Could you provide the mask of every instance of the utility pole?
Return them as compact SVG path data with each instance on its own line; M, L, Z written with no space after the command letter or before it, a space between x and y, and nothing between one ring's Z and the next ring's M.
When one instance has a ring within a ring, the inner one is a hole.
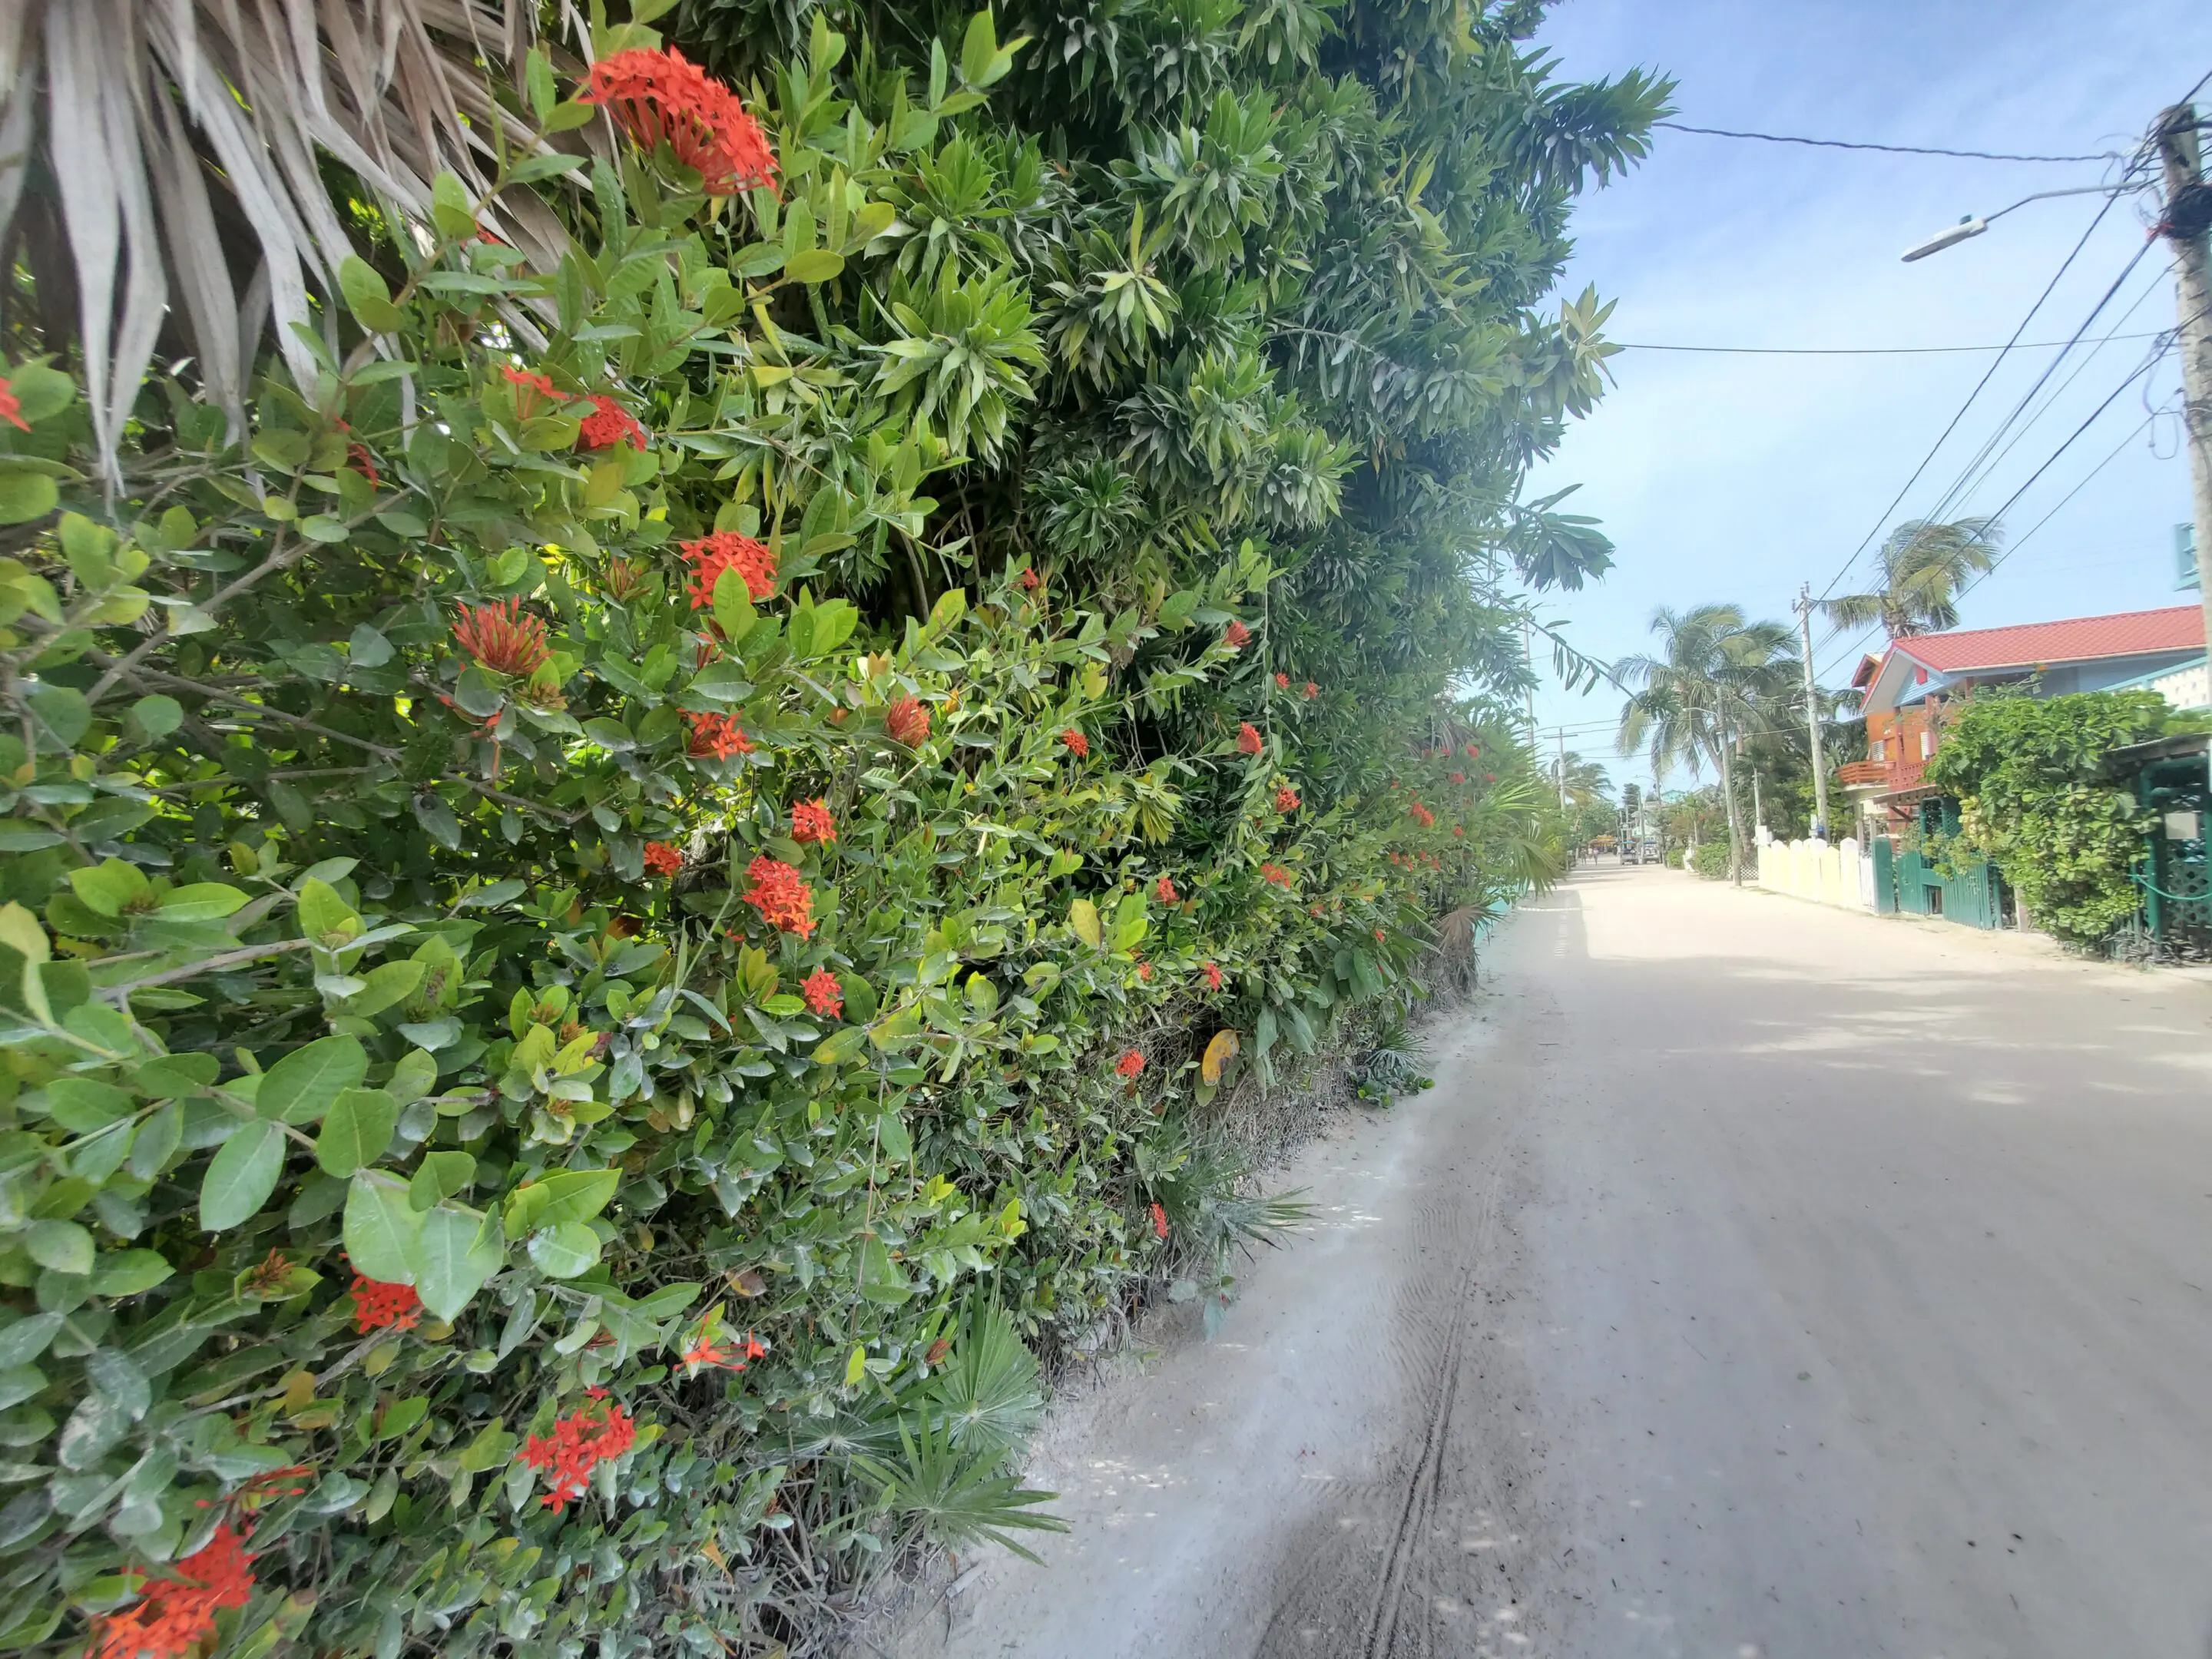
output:
M1808 583L1802 585L1797 607L1801 627L1804 690L1807 702L1811 757L1816 797L1814 839L1826 839L1830 833L1827 783L1821 727L1819 714L1809 621L1812 605Z
M2158 124L2158 141L2163 164L2165 201L2161 228L2173 249L2185 406L2185 430L2189 452L2200 594L2207 621L2208 646L2212 646L2212 577L2207 574L2208 561L2212 561L2212 258L2208 258L2206 230L2212 219L2212 191L2203 182L2197 113L2191 102L2163 111Z
M1555 766L1556 777L1560 806L1564 811L1569 804L1565 776L1565 728L1563 725L1556 730L1558 756Z

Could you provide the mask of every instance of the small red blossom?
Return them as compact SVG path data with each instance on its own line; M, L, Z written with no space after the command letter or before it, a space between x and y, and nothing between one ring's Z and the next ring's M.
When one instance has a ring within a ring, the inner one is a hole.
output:
M748 879L754 884L742 897L759 911L763 920L779 929L805 938L810 936L815 926L811 915L811 891L797 868L763 854L753 859L747 868Z
M1249 641L1251 636L1249 631L1241 621L1232 619L1224 629L1221 642L1227 648L1232 650L1239 649Z
M550 653L547 627L544 619L523 613L519 597L489 605L461 608L451 631L455 646L487 672L526 678L547 660Z
M721 760L752 753L756 748L732 716L710 712L687 712L685 717L691 727L686 751L690 757Z
M1384 942L1386 938L1385 931L1382 927L1377 927L1373 929L1373 936L1378 943Z
M1423 829L1432 828L1435 823L1434 814L1419 801L1416 800L1410 803L1408 810L1409 814Z
M1165 904L1175 904L1180 902L1180 896L1172 881L1169 877L1163 875L1156 882L1155 895L1159 902Z
M243 1548L251 1529L242 1534L227 1520L220 1522L207 1544L176 1563L168 1576L147 1581L140 1601L101 1622L96 1659L184 1659L215 1634L216 1612L247 1606L256 1579L252 1569L256 1558Z
M1150 1212L1156 1236L1164 1240L1169 1237L1169 1225L1164 1206L1156 1201L1150 1206Z
M1290 684L1289 678L1285 672L1277 672L1273 677L1275 686L1279 690L1288 690Z
M1210 990L1219 991L1223 983L1223 976L1217 964L1208 961L1203 966L1202 971Z
M1485 773L1485 781L1494 783L1497 780L1497 775L1493 773Z
M1464 826L1455 824L1453 829L1453 833L1455 838L1463 838L1465 834Z
M1019 580L1021 586L1027 592L1035 592L1040 586L1040 579L1034 568L1025 568L1021 574Z
M1301 804L1300 796L1296 790L1287 786L1278 787L1273 795L1273 807L1279 813L1286 815L1297 811Z
M1142 1053L1133 1048L1125 1052L1119 1059L1115 1068L1119 1076L1133 1080L1141 1074L1146 1066L1146 1059Z
M30 425L21 416L20 399L13 391L10 380L0 376L0 416L22 431L30 431Z
M683 1353L683 1362L696 1370L705 1367L714 1367L738 1371L744 1370L750 1361L764 1356L768 1351L750 1331L741 1343L732 1347L718 1340L700 1339Z
M380 474L372 453L366 445L356 441L349 442L345 465L361 475L373 489L380 485ZM0 416L5 416L5 409L0 406Z
M716 584L725 572L734 568L744 583L749 598L757 602L767 599L774 592L777 561L774 550L755 538L730 531L718 531L699 539L678 544L681 551L691 568L687 589L695 610L712 609Z
M1072 754L1078 759L1086 758L1089 752L1089 745L1086 736L1079 731L1069 729L1060 732L1061 741Z
M1247 755L1259 755L1264 747L1261 735L1250 722L1240 722L1237 744L1239 750Z
M1319 688L1316 683L1309 681L1303 686L1303 697L1310 702L1317 696Z
M1480 750L1478 745L1470 743L1465 745L1463 751L1466 757L1469 759L1480 758Z
M1287 886L1291 880L1291 872L1284 867L1272 862L1263 862L1260 867L1264 882L1273 884Z
M1137 968L1138 976L1141 981L1149 983L1154 976L1154 965L1149 962L1140 962Z
M550 1474L550 1489L541 1502L558 1514L572 1498L581 1498L597 1463L622 1455L635 1446L637 1426L621 1404L608 1404L603 1419L585 1407L557 1420L552 1437L530 1436L520 1457L523 1464Z
M836 975L825 969L817 969L801 983L802 994L810 1009L817 1015L827 1018L842 1018L842 994L841 984Z
M823 844L835 842L837 838L836 822L823 798L793 804L791 815L791 836L793 841L804 844Z
M526 420L532 418L545 405L570 401L569 394L561 391L545 374L505 366L501 370L504 380L514 388L514 397L517 418Z
M590 398L593 412L581 420L577 441L580 447L593 451L626 444L641 452L647 447L647 430L618 400L606 394L592 394Z
M678 162L701 174L701 190L711 196L732 196L758 186L775 190L778 162L765 133L733 92L672 49L635 48L618 52L592 65L589 88L577 101L605 106L635 143L649 149L665 141Z
M653 841L647 844L642 857L644 867L651 873L664 876L673 876L682 868L684 856L678 848L670 842Z
M917 746L927 739L930 732L931 717L929 709L915 696L906 696L891 704L885 714L886 732L895 740L909 747Z
M378 1281L356 1273L349 1291L355 1300L355 1322L356 1334L380 1328L411 1329L420 1323L422 1310L420 1296L413 1286Z
M1466 781L1466 775L1463 772L1455 771L1449 775L1449 781L1455 785L1463 784Z

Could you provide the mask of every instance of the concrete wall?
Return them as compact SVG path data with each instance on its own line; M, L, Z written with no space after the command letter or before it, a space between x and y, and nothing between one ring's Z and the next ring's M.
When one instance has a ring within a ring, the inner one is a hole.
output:
M1846 908L1869 909L1872 902L1857 840L1850 837L1835 845L1824 841L1768 842L1759 848L1758 884L1770 890Z

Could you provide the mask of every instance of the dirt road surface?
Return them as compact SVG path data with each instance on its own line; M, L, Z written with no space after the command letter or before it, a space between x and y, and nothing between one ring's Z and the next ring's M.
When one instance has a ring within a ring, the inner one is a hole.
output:
M1322 1206L1310 1235L1258 1261L1216 1340L1170 1340L1154 1362L1068 1406L1032 1473L1059 1490L1072 1533L1043 1541L1047 1568L989 1556L931 1620L925 1646L965 1659L1251 1656L1927 1659L2205 1659L2212 1651L2212 986L2051 959L2032 942L1854 915L1660 871L1600 867L1524 908L1487 953L1487 991L1437 1034L1436 1090L1311 1146L1287 1175Z

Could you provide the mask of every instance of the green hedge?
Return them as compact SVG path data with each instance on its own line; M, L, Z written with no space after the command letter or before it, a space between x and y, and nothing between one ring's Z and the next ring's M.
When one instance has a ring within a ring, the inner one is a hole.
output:
M1175 146L1066 168L984 101L995 85L1030 116L1070 103L1058 43L1018 84L988 18L897 59L847 47L819 15L757 92L779 187L715 197L665 150L507 158L499 192L474 202L441 179L434 223L399 230L344 191L358 243L310 386L265 379L236 434L181 374L144 388L111 486L72 381L19 337L6 377L24 425L0 427L5 812L0 823L0 1648L132 1655L763 1652L816 1639L836 1604L918 1548L1047 1524L1007 1470L1039 1401L1038 1362L1115 1325L1158 1284L1221 1301L1234 1245L1268 1224L1220 1127L1231 1103L1290 1078L1351 1016L1405 1007L1440 912L1486 913L1559 870L1565 830L1487 689L1517 691L1519 609L1475 579L1499 550L1534 582L1577 581L1605 560L1587 525L1512 503L1521 470L1595 392L1595 311L1534 319L1580 179L1634 153L1656 94L1565 108L1490 22L1487 58L1444 49L1444 23L1352 16L1331 80L1313 34L1223 33L1249 107L1189 88L1190 143L1267 149L1243 197L1176 184ZM1412 273L1367 349L1403 353L1401 383L1305 353L1372 300L1324 295L1340 239L1374 236L1361 258ZM574 240L544 271L484 228L526 191ZM555 131L591 121L534 52L515 99ZM1384 42L1396 30L1442 54L1414 72ZM601 33L599 56L655 43L635 25Z
M1705 879L1717 880L1725 878L1729 869L1729 850L1728 844L1723 842L1703 842L1695 848L1692 865L1695 873Z

